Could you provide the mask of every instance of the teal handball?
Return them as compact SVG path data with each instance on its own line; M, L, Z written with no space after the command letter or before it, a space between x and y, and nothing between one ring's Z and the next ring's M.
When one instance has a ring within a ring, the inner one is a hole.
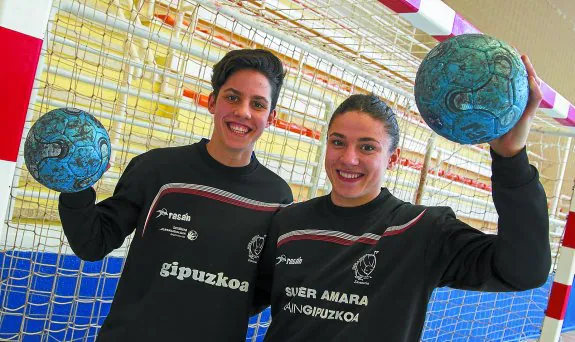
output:
M102 175L108 167L111 151L111 145L109 136L106 130L96 118L82 110L71 108L59 108L51 111L42 116L35 122L26 138L24 149L25 164L32 177L46 187L61 192L77 192L92 186Z
M442 137L461 144L478 144L491 141L505 134L517 123L526 107L529 93L529 87L526 69L518 53L506 43L492 37L480 34L464 34L447 39L433 48L423 60L417 72L414 93L417 106L422 117L429 127Z

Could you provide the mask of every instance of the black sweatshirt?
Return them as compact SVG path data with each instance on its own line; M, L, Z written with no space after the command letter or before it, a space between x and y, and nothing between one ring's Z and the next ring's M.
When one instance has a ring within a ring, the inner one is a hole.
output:
M274 213L282 206L293 201L291 190L285 181L264 166L253 156L249 165L242 167L228 167L211 158L206 148L207 139L188 146L152 150L132 159L118 183L113 196L95 205L95 192L91 188L78 193L60 195L59 210L64 231L73 250L81 259L92 261L104 258L108 253L122 245L125 238L136 229L110 311L98 336L98 341L245 341L258 260Z
M261 262L262 282L273 280L271 295L272 321L265 341L387 341L416 341L420 339L428 303L433 290L439 286L486 291L519 291L537 287L545 283L550 269L549 222L545 194L536 169L529 164L524 150L515 157L504 158L492 153L492 168L493 198L499 217L499 235L487 235L456 219L454 212L449 207L427 207L404 202L391 195L387 189L383 189L377 198L362 206L349 208L335 206L328 195L282 209L274 218Z

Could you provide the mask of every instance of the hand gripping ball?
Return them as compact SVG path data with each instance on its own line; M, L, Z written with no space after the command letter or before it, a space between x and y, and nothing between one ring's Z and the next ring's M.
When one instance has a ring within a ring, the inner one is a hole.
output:
M429 127L438 134L452 141L463 144L479 144L493 140L505 134L517 123L526 107L529 91L527 72L519 54L507 44L490 36L479 34L464 34L447 39L432 49L421 63L416 76L414 93L417 106L422 117Z
M92 186L102 175L107 170L111 152L111 143L107 132L100 122L91 115L81 110L72 108L59 108L51 111L40 117L33 125L26 139L24 149L25 164L33 178L46 187L61 192L77 192Z

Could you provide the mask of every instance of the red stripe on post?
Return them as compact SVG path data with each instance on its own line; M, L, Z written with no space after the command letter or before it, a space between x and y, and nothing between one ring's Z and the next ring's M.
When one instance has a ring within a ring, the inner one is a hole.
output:
M569 212L567 219L565 230L564 239L563 237L562 246L563 246L575 249L575 212Z
M575 127L575 107L572 105L570 105L568 111L568 113L567 118L563 119L555 119L556 121L565 126Z
M437 40L441 42L451 37L463 34L478 33L482 32L456 12L455 16L451 34L449 35L444 35L432 36Z
M557 93L551 87L541 80L540 83L540 88L542 92L543 96L542 100L539 107L542 108L546 108L550 109L553 108L555 101Z
M559 320L563 320L565 315L566 309L571 288L571 286L565 285L560 283L554 282L552 286L551 293L547 309L545 313L547 317L550 317Z
M442 42L456 35L451 34L449 35L435 36L431 36L437 40L437 41Z
M421 0L380 0L378 1L395 12L399 14L404 13L415 13L419 11L420 5Z
M0 101L2 108L2 127L1 131L2 141L0 145L0 160L16 162L29 102L42 45L42 40L0 26L0 40L4 47L0 56Z

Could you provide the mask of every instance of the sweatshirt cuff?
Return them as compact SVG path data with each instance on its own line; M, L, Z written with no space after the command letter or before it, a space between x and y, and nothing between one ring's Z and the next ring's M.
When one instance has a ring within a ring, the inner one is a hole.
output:
M96 194L94 189L91 186L90 188L83 190L79 192L71 193L60 193L59 200L62 205L70 209L77 209L86 207L95 203L96 198Z
M490 150L492 161L492 182L496 182L505 187L515 187L523 185L530 182L536 174L535 169L529 164L528 155L527 157L526 146L517 155L510 157L503 157L499 155L491 149Z

